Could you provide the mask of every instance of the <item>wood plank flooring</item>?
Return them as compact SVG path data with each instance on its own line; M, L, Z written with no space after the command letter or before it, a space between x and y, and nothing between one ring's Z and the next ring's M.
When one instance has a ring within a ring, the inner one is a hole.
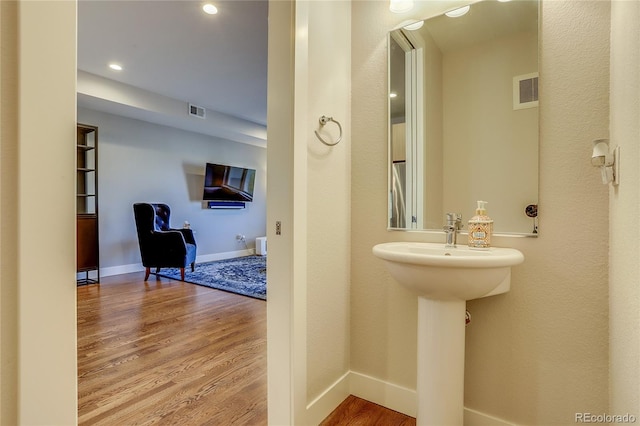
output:
M367 401L351 395L340 404L319 426L416 426L416 419L414 418Z
M78 385L79 425L86 425L267 425L266 302L204 287L152 276L145 284L142 273L103 278L101 284L78 287ZM324 422L322 426L392 425L415 426L415 419L350 395Z
M163 278L158 280L153 276L145 284L142 273L103 278L101 285L78 286L78 381L79 425L141 425L145 424L216 425L261 425L267 423L266 383L266 305L264 301Z

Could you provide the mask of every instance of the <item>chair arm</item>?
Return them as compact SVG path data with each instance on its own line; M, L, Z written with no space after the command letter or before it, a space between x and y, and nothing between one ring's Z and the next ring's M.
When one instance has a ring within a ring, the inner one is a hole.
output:
M152 240L154 245L168 247L174 250L177 249L182 255L186 254L186 243L182 233L176 230L170 230L168 231L156 231L152 232Z
M195 239L194 237L193 230L189 228L172 228L171 231L176 231L180 232L183 236L186 243L196 245Z

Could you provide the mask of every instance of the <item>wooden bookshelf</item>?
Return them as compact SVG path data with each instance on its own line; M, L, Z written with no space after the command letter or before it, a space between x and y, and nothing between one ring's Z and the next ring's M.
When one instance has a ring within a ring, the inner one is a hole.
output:
M98 127L78 123L77 128L77 156L76 163L77 175L76 180L77 184L76 195L77 227L77 273L84 273L83 277L78 279L78 285L99 282L99 248L98 215Z

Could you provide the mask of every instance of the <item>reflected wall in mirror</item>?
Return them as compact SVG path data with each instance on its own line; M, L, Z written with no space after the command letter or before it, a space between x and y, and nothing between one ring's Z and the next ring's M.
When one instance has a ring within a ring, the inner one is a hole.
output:
M484 0L472 3L469 12L457 19L442 15L425 20L423 25L414 25L390 32L389 40L389 188L389 227L397 229L442 229L446 212L462 213L464 223L475 214L476 200L488 201L488 213L494 220L494 233L537 234L537 228L530 205L538 205L538 1L514 0L507 2Z

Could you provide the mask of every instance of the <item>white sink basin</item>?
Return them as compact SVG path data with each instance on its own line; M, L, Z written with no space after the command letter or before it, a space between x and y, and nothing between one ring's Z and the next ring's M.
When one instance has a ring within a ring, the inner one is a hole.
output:
M464 321L466 300L489 296L509 291L511 267L524 262L524 256L518 250L507 248L492 248L488 250L475 250L462 245L455 248L445 248L445 244L427 243L394 242L379 244L373 247L374 255L384 260L387 269L398 282L418 295L418 329L417 402L417 426L463 426L464 410L464 356L465 330Z
M407 242L392 242L379 244L373 247L373 254L384 260L389 273L401 284L420 296L435 300L468 300L503 293L509 290L511 267L524 262L524 256L519 250L508 248L491 248L487 250L479 250L460 245L455 248L445 248L444 244Z

